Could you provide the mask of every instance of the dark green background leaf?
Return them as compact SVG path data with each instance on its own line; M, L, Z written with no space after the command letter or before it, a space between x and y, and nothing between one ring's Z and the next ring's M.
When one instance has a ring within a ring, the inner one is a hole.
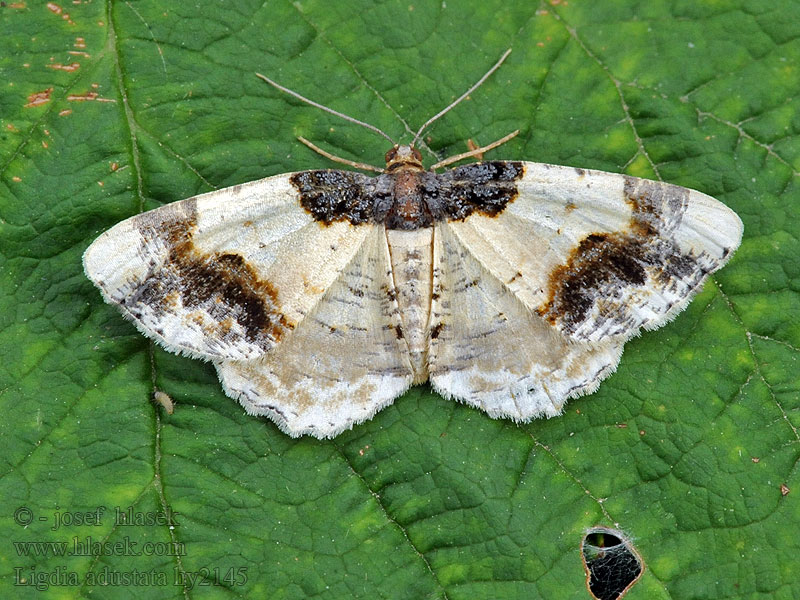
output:
M135 1L49 3L27 0L0 7L0 402L4 416L0 428L0 593L4 597L129 597L133 585L138 597L588 598L579 545L592 525L615 527L631 538L646 568L627 598L799 598L797 529L800 522L798 349L800 345L800 256L797 177L800 166L800 4L786 0L510 3L493 0L454 2L209 1L194 3ZM673 324L628 343L619 370L595 394L569 403L564 417L515 426L416 388L371 421L331 441L291 440L268 421L252 418L222 393L211 366L156 349L108 305L81 272L80 255L97 233L138 212L199 193L269 175L330 164L295 141L300 134L344 157L380 165L387 144L379 137L286 97L254 77L255 71L409 141L410 132L473 83L509 46L515 49L505 65L466 102L436 124L425 137L426 160L463 151L469 137L485 144L518 127L523 132L493 156L590 167L661 179L710 193L738 211L745 224L745 241L731 262ZM139 514L176 511L174 525L114 525L114 507ZM88 535L107 552L53 557L56 546L30 546L26 542L85 542ZM178 403L172 416L149 400L154 382ZM68 522L100 507L106 508L98 523ZM45 577L53 578L47 592L26 584ZM68 520L54 531L56 510Z

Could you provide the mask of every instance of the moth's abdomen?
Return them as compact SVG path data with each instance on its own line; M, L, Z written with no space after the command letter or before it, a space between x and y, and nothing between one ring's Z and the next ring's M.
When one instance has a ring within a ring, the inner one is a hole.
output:
M387 235L398 305L401 317L401 327L396 332L408 345L415 384L425 382L428 377L428 335L432 287L432 254L433 228L429 227L410 231L394 230L387 229Z

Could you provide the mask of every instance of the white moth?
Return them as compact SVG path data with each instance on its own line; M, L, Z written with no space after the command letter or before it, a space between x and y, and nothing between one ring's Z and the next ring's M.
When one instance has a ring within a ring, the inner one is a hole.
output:
M268 416L291 436L331 437L369 418L415 384L429 380L436 392L513 421L558 415L569 398L592 392L617 367L625 342L641 330L658 328L679 313L712 273L722 266L741 242L742 223L734 212L706 194L674 185L617 174L521 161L490 161L460 166L437 174L434 169L492 148L506 139L424 169L414 144L426 127L480 85L506 58L508 51L476 85L420 128L411 145L395 145L387 154L385 170L338 159L358 168L380 171L376 178L344 170L320 170L283 174L203 194L129 218L104 233L85 251L85 273L140 331L173 352L213 361L226 394L239 400L249 413ZM268 81L277 87L333 114L342 115Z

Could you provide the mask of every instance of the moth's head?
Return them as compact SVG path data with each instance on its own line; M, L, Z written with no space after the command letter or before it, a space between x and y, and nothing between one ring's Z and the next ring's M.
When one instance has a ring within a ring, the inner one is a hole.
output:
M391 172L399 168L403 168L417 170L423 170L421 153L415 148L409 145L396 145L388 151L385 156L386 166L386 172Z

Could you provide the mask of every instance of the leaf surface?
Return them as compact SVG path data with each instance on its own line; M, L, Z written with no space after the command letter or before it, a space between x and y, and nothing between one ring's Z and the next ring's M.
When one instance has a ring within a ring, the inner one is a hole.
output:
M76 3L4 3L0 44L0 342L0 499L0 591L3 597L116 597L169 598L589 598L579 549L590 526L614 527L630 539L646 568L627 598L792 598L800 596L796 574L800 517L798 349L800 345L800 197L796 180L800 163L800 5L794 2L498 2L227 2L181 3L109 1ZM426 161L465 151L468 138L486 144L519 127L522 133L491 156L595 168L678 183L711 194L739 212L746 236L734 258L674 322L629 343L617 372L592 396L570 402L563 417L517 426L443 399L420 385L367 423L330 441L291 440L269 422L250 417L222 392L211 365L162 352L107 305L81 271L80 254L99 233L126 217L191 195L282 172L332 166L295 140L299 134L348 159L381 165L386 140L281 94L254 77L255 71L407 142L417 127L474 83L508 46L514 49L506 64L464 103L436 123L423 138ZM177 402L172 416L149 400L155 386ZM117 512L140 521L121 524Z

